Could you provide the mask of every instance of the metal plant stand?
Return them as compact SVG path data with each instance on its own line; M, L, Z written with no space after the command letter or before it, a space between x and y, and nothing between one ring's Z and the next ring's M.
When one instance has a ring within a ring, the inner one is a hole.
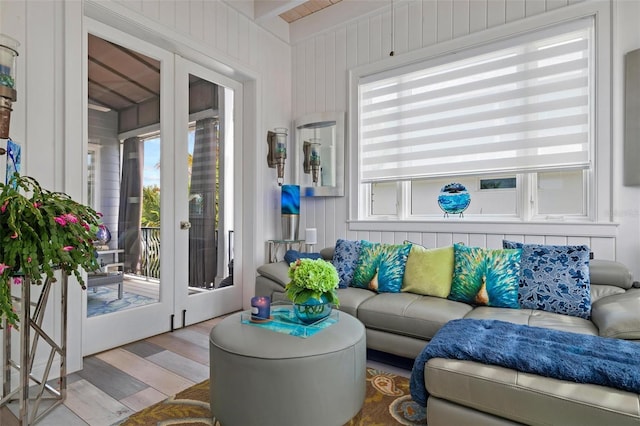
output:
M57 406L63 403L66 397L66 361L67 339L67 274L61 273L62 277L53 288L59 288L61 293L61 324L59 342L52 336L48 335L42 328L45 311L54 282L47 278L44 283L37 303L31 303L31 284L32 280L28 277L24 277L21 287L21 297L13 297L14 305L20 305L21 309L19 313L20 323L20 338L19 361L12 359L11 340L12 329L8 325L6 319L3 320L3 327L4 371L2 397L0 401L0 407L16 401L19 403L19 425L31 425L36 423ZM33 373L33 368L38 346L41 340L50 348L46 365L41 377L36 377ZM56 355L59 361L59 378L55 378L59 387L53 386L50 379ZM12 373L16 370L19 375L19 385L12 391Z

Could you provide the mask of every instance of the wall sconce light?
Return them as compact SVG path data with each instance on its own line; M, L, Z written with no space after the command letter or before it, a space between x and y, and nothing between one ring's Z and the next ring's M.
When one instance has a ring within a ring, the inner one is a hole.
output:
M12 102L17 101L17 93L15 89L17 53L18 42L10 37L0 34L0 138L5 139L9 139L9 131L12 106ZM5 154L6 152L3 148L1 153L0 154Z
M286 144L288 129L284 128L275 128L274 131L268 131L267 141L268 145L268 151L267 160L269 168L277 168L277 181L279 186L282 186L284 182L284 169L286 157Z
M321 163L320 158L320 148L321 146L320 139L316 138L313 138L309 141L305 141L303 144L304 161L303 164L304 173L307 174L311 173L313 185L317 186L319 182L320 167Z

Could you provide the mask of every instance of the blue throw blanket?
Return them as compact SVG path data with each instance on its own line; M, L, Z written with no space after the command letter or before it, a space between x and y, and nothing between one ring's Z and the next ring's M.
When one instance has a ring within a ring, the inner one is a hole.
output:
M424 382L425 363L432 358L442 358L475 361L504 367L524 372L580 383L589 383L640 393L640 344L620 339L607 338L515 324L501 321L487 320L460 319L451 321L444 325L416 359L411 374L410 389L413 400L425 407L428 395Z

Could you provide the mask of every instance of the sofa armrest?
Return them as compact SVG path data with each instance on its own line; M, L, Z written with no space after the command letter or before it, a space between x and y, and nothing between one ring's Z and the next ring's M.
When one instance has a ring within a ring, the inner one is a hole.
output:
M258 274L271 280L278 284L284 288L290 280L288 275L289 265L283 261L273 263L268 263L261 266L257 269Z
M617 338L631 340L640 340L640 289L630 289L624 293L607 296L596 301L592 306L591 316L593 321L599 330L599 335L604 337Z

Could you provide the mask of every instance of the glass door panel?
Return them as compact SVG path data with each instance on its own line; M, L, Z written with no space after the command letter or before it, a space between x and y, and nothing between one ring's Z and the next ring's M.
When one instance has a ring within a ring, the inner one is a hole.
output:
M240 287L233 284L233 221L234 207L233 190L233 120L233 89L224 86L216 74L187 60L177 57L176 92L177 118L183 121L176 126L176 141L184 141L177 157L181 159L181 165L178 169L176 185L184 190L176 193L176 217L188 217L188 232L178 233L177 244L185 247L184 251L178 249L177 254L188 268L176 268L176 311L182 313L182 325L187 325L231 312L240 308Z
M165 288L171 280L160 281L172 265L162 265L161 259L172 259L172 229L165 230L161 223L171 222L173 213L171 200L172 182L165 170L172 170L173 130L172 91L174 55L89 19L90 32L87 37L87 136L91 143L88 153L88 198L98 212L102 213L103 229L97 234L105 236L95 244L102 270L88 276L85 335L83 353L87 355L169 330L173 306L173 293ZM161 197L161 189L168 183L168 196Z

